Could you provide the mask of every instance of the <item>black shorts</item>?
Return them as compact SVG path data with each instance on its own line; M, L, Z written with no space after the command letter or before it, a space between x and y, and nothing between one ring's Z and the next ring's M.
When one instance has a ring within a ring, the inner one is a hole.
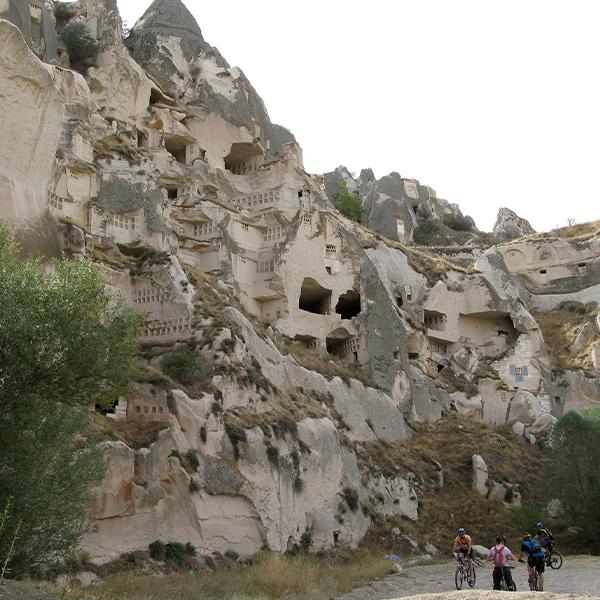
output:
M527 562L527 564L531 567L535 567L538 573L544 573L545 569L545 559L543 556L539 558L535 558L531 556L529 556Z

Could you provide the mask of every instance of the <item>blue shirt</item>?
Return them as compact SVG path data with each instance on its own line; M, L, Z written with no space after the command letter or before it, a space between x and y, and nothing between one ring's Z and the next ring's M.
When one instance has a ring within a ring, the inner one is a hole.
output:
M531 557L537 559L544 557L544 553L539 543L533 539L528 540L524 540L521 546L521 551L527 553Z

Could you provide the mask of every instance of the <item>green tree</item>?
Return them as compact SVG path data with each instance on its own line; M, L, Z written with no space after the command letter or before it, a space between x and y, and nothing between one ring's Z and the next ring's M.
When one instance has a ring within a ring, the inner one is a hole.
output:
M55 264L51 275L47 275L38 261L19 262L7 229L0 224L0 409L0 506L11 505L0 539L0 557L6 556L19 527L11 567L15 573L31 572L43 564L70 555L89 526L88 510L93 500L92 487L102 479L104 468L102 455L96 442L87 433L91 412L95 405L109 406L123 393L134 373L140 318L113 298L109 293L98 269L88 261L62 261Z
M600 407L595 407L579 412L569 412L558 421L554 428L545 466L543 480L546 485L546 498L559 498L570 525L581 527L584 535L597 544L600 536Z
M345 179L339 179L336 185L337 190L335 194L334 205L342 214L352 220L359 222L363 211L362 203L359 197L349 192Z

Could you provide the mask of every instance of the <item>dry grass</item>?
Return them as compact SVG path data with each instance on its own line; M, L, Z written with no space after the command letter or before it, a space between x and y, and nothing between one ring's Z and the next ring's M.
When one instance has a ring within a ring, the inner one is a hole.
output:
M325 417L331 417L330 411L323 407L323 403L329 406L331 402L330 398L324 396L322 397L317 393L305 392L297 388L296 392L279 395L277 406L267 411L259 412L246 408L235 408L227 412L225 416L225 422L230 425L245 429L268 426L283 422L296 423L306 418L318 419Z
M157 423L139 423L123 421L115 421L95 412L92 416L91 432L104 440L125 442L128 446L134 449L146 448L158 440L158 435L161 430L168 428L168 425Z
M247 565L198 574L178 574L161 577L125 575L111 578L100 588L87 590L73 594L69 598L83 600L215 600L219 599L238 600L271 600L275 599L298 600L329 600L371 580L378 579L390 572L390 561L380 552L378 556L364 552L354 554L342 553L325 557L311 556L285 556L268 553L260 556Z
M525 502L535 492L538 472L542 462L541 451L522 439L459 416L455 413L449 413L437 424L411 424L418 432L409 441L387 444L381 441L360 445L357 449L362 471L379 472L389 475L413 472L422 480L415 482L419 499L419 521L415 523L403 519L394 524L424 542L430 541L440 549L450 547L456 530L460 526L467 528L477 543L490 544L499 532L510 536L519 534L510 527L510 510L499 502L492 502L472 490L472 454L480 454L488 466L490 480L519 484ZM393 523L381 523L372 533L376 536L385 534ZM444 481L443 488L438 488L438 472L436 462L441 464Z
M286 344L286 349L294 358L299 364L307 369L315 371L321 374L330 380L336 376L347 382L351 379L355 379L361 381L365 386L376 388L377 386L369 374L364 371L358 365L350 366L330 356L327 360L322 358L314 352L307 349L301 343L290 340Z
M577 355L571 353L570 348L581 329L587 322L592 322L598 312L597 305L584 305L577 303L565 303L549 312L534 312L533 315L541 330L545 341L548 347L553 364L558 370L575 369L592 369L591 354L591 343Z
M574 242L583 242L600 235L600 220L599 220L558 228L545 233L535 234L507 242L511 244L517 242L544 240L548 241L557 240L568 240Z

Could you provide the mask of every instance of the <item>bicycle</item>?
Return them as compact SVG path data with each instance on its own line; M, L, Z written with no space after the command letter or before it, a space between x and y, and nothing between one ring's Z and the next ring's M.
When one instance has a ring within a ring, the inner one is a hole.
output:
M539 574L535 565L534 564L532 572L529 576L528 581L530 591L542 591L540 583ZM526 561L522 559L518 561L525 563Z
M563 560L561 554L557 551L550 549L546 554L545 559L545 563L547 567L551 568L556 570L561 568Z
M455 571L455 581L456 589L458 590L462 589L463 582L466 581L469 587L473 588L476 582L476 572L474 564L470 558L465 557L460 553L456 558L458 564Z
M511 576L511 583L509 586L508 584L505 577L504 572L503 574L500 585L501 585L501 591L507 591L516 592L517 590L516 585L513 578ZM508 567L511 571L515 568L511 565L508 565Z

